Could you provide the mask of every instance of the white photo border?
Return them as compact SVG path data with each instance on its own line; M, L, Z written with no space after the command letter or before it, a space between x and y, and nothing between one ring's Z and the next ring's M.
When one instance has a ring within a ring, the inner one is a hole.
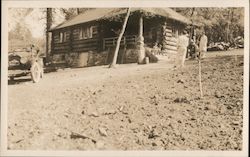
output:
M1 55L1 139L0 156L108 156L106 157L115 156L143 156L147 157L152 156L158 156L162 157L168 156L175 157L184 156L193 157L218 156L223 157L227 156L234 157L241 157L248 156L248 147L249 143L248 138L249 128L248 123L249 125L249 1L247 0L55 0L42 0L38 1L34 0L18 0L14 1L10 0L2 0L2 32L1 41L2 39ZM8 52L8 29L8 8L37 8L50 7L55 8L56 5L56 8L67 7L105 8L110 7L244 7L244 44L245 45L244 52L244 87L243 122L243 146L242 151L37 151L7 150L7 127L8 81L8 62L8 56L6 52Z

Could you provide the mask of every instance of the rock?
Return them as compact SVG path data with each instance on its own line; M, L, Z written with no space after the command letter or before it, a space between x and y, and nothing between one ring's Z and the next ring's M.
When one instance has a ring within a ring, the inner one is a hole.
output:
M128 113L127 107L126 109L124 106L121 106L118 110L122 113L127 115Z
M176 82L178 83L182 83L183 85L184 81L181 79Z
M84 115L85 113L84 109L81 113L82 114Z
M85 135L76 133L72 132L71 131L70 138L72 139L76 139L80 138L84 139L89 138Z
M154 104L155 105L157 106L159 103L160 102L155 101Z
M108 111L107 111L104 113L105 115L116 114L116 110L112 109Z
M118 110L121 111L123 110L124 106L121 106L121 108L120 106Z
M182 98L177 98L173 101L176 103L186 103L190 104L190 103L189 99L188 101L186 97Z
M193 120L195 120L197 119L193 117L189 120L195 121Z
M232 109L232 106L227 106L227 109L230 110Z
M154 142L153 141L152 146L156 146L158 145Z
M98 117L99 116L97 112L93 112L88 116Z
M64 114L64 115L67 119L69 116L68 114Z
M99 128L99 132L101 136L107 136L108 135L105 128Z
M158 95L155 95L149 98L154 99L160 98L158 96Z
M225 96L220 93L221 92L216 91L215 94L216 99L217 98L221 98Z
M237 106L240 106L241 104L238 100L236 103Z
M234 125L239 125L241 123L238 121L232 121L231 124Z
M128 122L131 123L132 123L132 121L128 116Z
M152 139L153 138L159 137L159 135L157 133L156 134L154 130L151 130L148 135L148 139Z
M242 62L237 65L239 66L243 66L245 64Z
M204 110L208 110L210 109L206 106L205 108L204 106Z
M132 133L138 133L139 131L139 129L137 128L132 128L130 129L134 132Z
M159 103L159 98L161 98L157 95L153 95L155 96L150 97L151 101L151 103L157 106Z
M14 143L18 143L24 140L25 139L21 139L17 141Z
M91 94L96 95L97 93L101 93L103 91L100 89L95 91Z

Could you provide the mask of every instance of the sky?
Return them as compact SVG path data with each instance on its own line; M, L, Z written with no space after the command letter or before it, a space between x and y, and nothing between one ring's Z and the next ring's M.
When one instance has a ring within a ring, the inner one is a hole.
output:
M46 9L44 8L10 8L8 12L8 31L14 29L17 23L22 23L22 25L26 26L31 32L33 37L36 38L43 38L45 37L46 21ZM65 20L62 14L59 10L60 9L54 9L53 16L54 14L54 21L52 27L53 27L59 24Z

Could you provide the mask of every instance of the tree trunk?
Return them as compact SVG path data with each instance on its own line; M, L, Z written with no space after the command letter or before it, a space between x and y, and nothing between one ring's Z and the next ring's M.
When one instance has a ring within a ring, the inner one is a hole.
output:
M191 16L189 17L191 17L192 25L191 32L191 36L190 36L193 41L196 42L196 35L194 23L194 15L196 10L194 9L196 8L192 8Z
M49 31L51 28L53 19L52 21L52 8L47 8L46 15L46 60L47 62L50 58L50 47L51 49L50 43L51 45L50 40L50 35Z
M115 66L117 61L118 54L120 46L120 44L123 34L124 34L127 23L130 13L130 8L128 8L126 16L123 24L122 29L117 40L116 46L114 54L113 60L109 67L110 67L110 68Z
M143 30L143 18L141 14L139 21L139 30L138 45L139 53L138 60L138 64L142 64L144 63L145 53L144 43Z
M80 13L80 9L78 8L76 8L76 12L78 16Z
M229 42L232 43L233 41L233 28L232 28L234 17L234 8L229 9L231 10L231 12L230 23L231 27L229 26L230 33L229 38Z
M230 26L230 9L228 9L228 13L227 17L228 15L227 26L226 38L226 42L229 42Z

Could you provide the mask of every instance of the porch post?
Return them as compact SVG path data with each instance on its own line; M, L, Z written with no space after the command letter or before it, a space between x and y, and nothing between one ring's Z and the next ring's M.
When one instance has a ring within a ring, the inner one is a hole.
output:
M138 64L142 64L144 63L145 53L144 43L143 30L143 19L142 14L139 19L139 27L138 42Z

